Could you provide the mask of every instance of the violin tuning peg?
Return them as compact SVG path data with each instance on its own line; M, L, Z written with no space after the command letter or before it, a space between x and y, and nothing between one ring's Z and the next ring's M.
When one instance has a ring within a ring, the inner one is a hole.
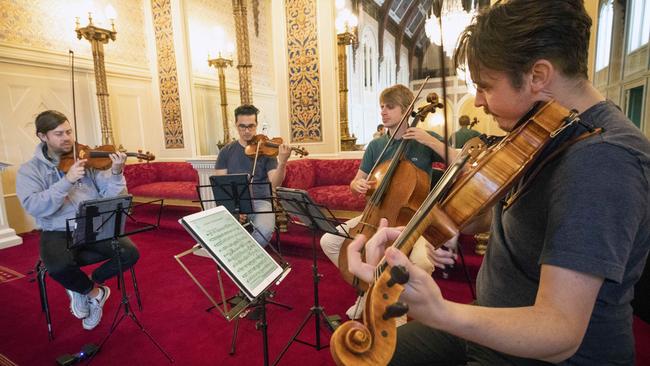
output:
M394 318L399 317L407 313L409 309L408 305L404 303L400 302L396 302L396 303L390 305L386 307L384 314L382 316L383 319L386 320L390 318Z
M408 282L409 278L409 274L404 266L399 265L397 266L393 266L390 271L390 278L387 283L387 287L391 287L397 283L402 285Z

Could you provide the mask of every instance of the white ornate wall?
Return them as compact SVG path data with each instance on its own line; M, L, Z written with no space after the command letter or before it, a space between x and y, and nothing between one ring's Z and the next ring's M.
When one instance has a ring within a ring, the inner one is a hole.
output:
M15 196L15 177L17 166L31 157L37 141L32 120L44 109L57 109L72 118L72 100L68 50L74 50L76 57L75 85L79 142L91 145L99 144L101 140L92 58L89 41L76 39L75 16L80 16L81 27L87 24L86 4L91 3L100 10L110 3L117 11L117 39L104 46L110 108L115 140L131 150L143 148L156 155L158 161L215 159L214 141L221 136L221 116L216 70L207 68L206 55L194 45L192 31L196 28L222 25L235 41L232 0L170 0L165 9L171 11L171 21L162 28L154 14L161 8L156 0L0 0L0 115L0 160L13 164L2 176L9 225L19 233L33 229L33 221L22 209ZM248 7L249 35L251 53L254 103L261 109L260 122L267 125L267 135L289 138L289 115L286 26L283 0L259 0L259 36L254 35L253 8ZM311 155L335 156L339 153L338 140L338 86L336 78L336 44L334 28L334 3L329 0L311 0L317 4L323 141L307 144ZM159 73L165 66L159 66L155 31L167 31L175 52L176 77L184 144L183 148L165 148ZM239 104L238 75L234 66L226 72L229 113ZM201 151L208 151L208 156L201 158ZM95 15L96 24L102 18Z
M212 58L217 56L217 49L225 47L224 41L234 45L236 40L232 4L231 0L189 0L185 3L186 25L189 58L191 62L193 106L198 150L201 155L215 156L217 152L217 142L223 141L223 118L220 107L221 101L216 68L208 67L208 55ZM249 1L247 8L247 13L250 47L251 51L253 103L261 110L259 117L260 124L268 124L267 133L275 136L280 134L278 115L277 96L273 74L274 65L271 14L271 4L266 1L259 1L259 13L258 17L259 35L255 35L253 10ZM233 66L225 69L226 86L228 109L228 119L231 137L236 136L234 121L234 110L240 103L238 68L236 51L231 55L227 54L221 55L233 59ZM217 40L215 28L220 27L225 35L225 40Z
M101 142L95 84L90 43L76 38L75 27L75 16L80 16L81 27L88 22L85 7L90 2L78 0L67 1L57 0L22 1L0 0L3 18L0 22L0 146L0 160L14 164L3 173L4 200L9 210L8 221L19 233L33 228L33 220L23 212L15 195L15 175L18 165L31 158L38 140L35 135L33 122L36 115L45 109L56 109L67 115L72 122L72 94L68 50L75 52L75 84L78 142L93 146ZM118 38L105 46L105 57L110 104L115 141L130 150L142 148L173 159L164 150L157 85L154 79L155 59L152 40L145 30L151 29L151 13L149 0L110 1L117 13L116 26ZM96 25L102 18L97 15L109 2L93 1L95 8L93 17Z
M409 86L408 52L404 46L399 47L401 69L396 73L395 51L395 38L389 31L385 30L384 37L384 60L379 64L378 55L378 24L376 20L363 12L359 18L359 45L353 58L352 48L348 46L348 84L349 90L348 101L349 109L348 113L350 130L357 138L357 144L367 144L372 138L372 134L376 131L376 127L381 121L379 106L379 96L382 90L397 83Z

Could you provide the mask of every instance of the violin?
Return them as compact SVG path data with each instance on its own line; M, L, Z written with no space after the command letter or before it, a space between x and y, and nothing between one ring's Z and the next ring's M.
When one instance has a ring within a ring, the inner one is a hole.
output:
M99 170L104 170L109 169L112 165L112 161L109 156L117 151L123 152L129 157L136 157L140 161L150 161L155 160L155 156L148 152L144 153L140 150L137 152L128 152L120 146L120 148L116 150L115 145L104 145L94 148L79 143L75 143L75 147L71 152L61 155L58 168L65 173L67 173L71 166L78 160L87 159L85 166Z
M252 137L245 149L245 155L252 157L259 155L271 157L276 157L279 153L279 147L283 142L281 137L270 138L263 134L259 134ZM309 154L307 150L301 147L290 147L291 150L297 155L301 157L307 156Z
M462 155L451 165L392 245L405 253L409 253L418 238L424 231L433 229L436 239L429 242L436 248L440 247L479 214L486 211L516 183L530 167L547 144L564 129L577 120L577 112L569 111L552 100L541 107L537 106L521 120L517 127L494 146L484 149L461 176L460 171L469 159L468 155ZM389 267L384 258L377 266L374 279L368 291L363 322L349 321L338 327L331 337L330 348L333 358L338 365L385 365L391 360L396 344L396 330L394 318L408 312L408 305L397 302L408 280L408 273L401 267Z

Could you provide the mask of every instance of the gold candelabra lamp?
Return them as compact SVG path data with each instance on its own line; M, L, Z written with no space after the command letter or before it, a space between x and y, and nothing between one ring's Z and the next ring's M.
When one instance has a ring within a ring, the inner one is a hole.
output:
M347 100L348 96L347 73L347 46L352 44L356 39L356 31L357 19L348 9L343 9L336 18L337 37L339 93L339 106L340 134L341 150L346 151L351 151L356 150L356 136L350 135L348 121L348 105Z
M93 22L92 13L88 12L88 25L82 28L80 27L79 18L76 18L76 31L78 39L85 38L91 43L94 66L94 71L96 84L102 139L102 144L114 144L111 119L109 105L109 97L107 85L104 58L104 52L103 45L107 43L111 40L115 41L117 32L115 28L114 17L109 17L111 24L111 29L107 29L96 26Z
M218 142L218 147L221 148L226 144L231 141L227 109L227 97L225 81L225 76L224 69L229 66L233 66L233 59L223 58L220 51L217 58L210 59L208 55L208 62L209 66L213 66L217 69L218 73L219 84L221 103L221 107L223 122L224 133L223 142Z

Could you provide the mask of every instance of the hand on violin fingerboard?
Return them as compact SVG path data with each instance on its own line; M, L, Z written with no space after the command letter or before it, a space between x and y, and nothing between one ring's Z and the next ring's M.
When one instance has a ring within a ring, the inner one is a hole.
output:
M85 166L87 159L80 159L73 163L69 169L65 177L70 183L74 183L84 177L85 173Z
M125 152L116 151L115 153L109 155L110 160L111 158L112 163L111 170L113 174L121 174L127 158L127 154L123 153Z
M354 180L351 185L351 189L355 192L361 194L365 194L368 190L372 188L375 182L369 182L368 180L361 178Z
M423 129L416 127L409 127L406 131L403 136L404 139L412 139L422 144L425 144L433 139L434 139L428 132Z
M291 153L291 147L285 144L280 144L279 147L278 157L278 161L281 163L286 163L288 160Z
M447 305L438 286L430 274L426 272L411 262L400 250L393 247L388 247L385 253L385 257L388 263L391 267L400 265L405 267L409 275L409 281L405 285L400 300L409 305L409 316L414 319L419 321L426 325L431 327L440 325L448 316Z

